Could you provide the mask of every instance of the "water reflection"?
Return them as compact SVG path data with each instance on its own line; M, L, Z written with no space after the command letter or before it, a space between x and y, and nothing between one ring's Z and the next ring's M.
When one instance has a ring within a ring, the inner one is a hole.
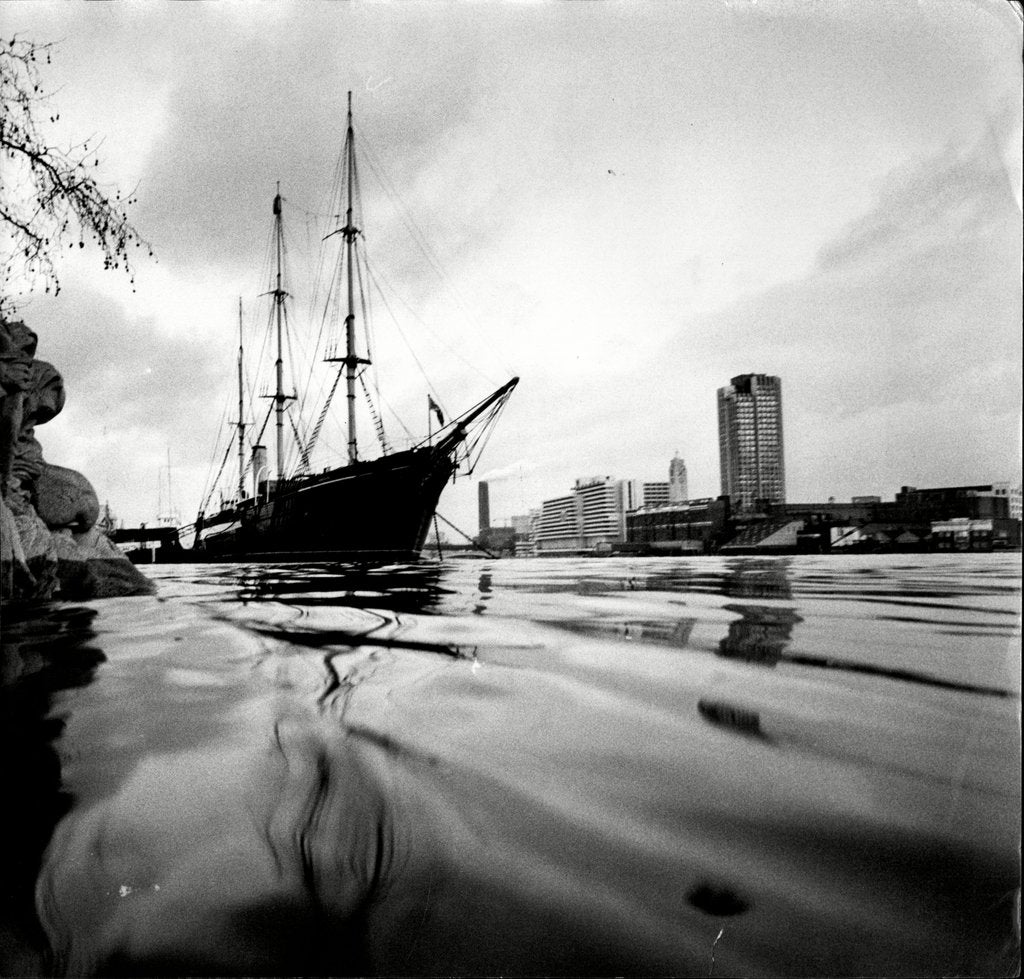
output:
M713 884L707 881L703 881L688 893L687 898L688 902L705 913L715 917L732 917L742 914L748 910L750 904L729 887Z
M770 740L762 729L760 713L724 700L715 700L702 697L698 702L698 713L706 720L713 725L733 731L742 735L761 739L766 741Z
M34 891L42 855L55 825L72 806L73 798L61 785L61 764L56 745L66 724L58 709L60 693L90 683L105 655L93 645L95 610L83 606L11 605L4 608L0 661L0 778L4 803L0 808L0 840L4 840L4 880L0 895L0 975L36 975L48 968L47 944L35 912Z
M286 565L212 565L202 579L202 585L208 596L218 601L233 600L243 604L260 603L268 600L314 607L319 606L363 608L370 605L398 614L430 611L447 592L440 585L442 570L438 565L378 566L340 564ZM182 577L191 584L192 576L185 572ZM176 572L172 569L167 576L173 580Z
M722 607L727 611L738 613L742 618L729 623L727 635L719 643L718 655L763 667L774 667L783 662L800 666L856 674L881 677L906 683L945 688L998 697L1009 697L1014 695L1007 687L953 680L934 676L923 670L913 670L836 658L827 654L801 653L797 654L787 653L786 648L790 645L794 626L803 621L793 608L730 604Z
M764 666L775 666L783 657L783 651L791 640L793 627L803 619L791 608L780 608L764 606L738 605L729 604L723 607L727 611L738 613L742 617L729 623L727 635L719 643L718 655Z
M73 975L183 975L364 974L370 970L369 916L401 870L402 844L392 806L365 768L357 742L329 743L278 718L271 743L228 745L218 751L144 760L115 798L80 814L56 833L39 884L40 902L61 973Z
M789 568L792 562L788 559L764 560L753 558L728 561L722 583L722 594L731 598L746 598L790 600L792 596Z
M738 614L740 618L729 623L727 635L719 643L718 655L765 667L774 667L782 662L807 667L883 677L901 682L934 686L999 697L1012 696L1011 691L1001 686L949 680L931 675L927 671L907 669L837 658L827 653L786 653L793 639L794 627L804 621L795 608L753 604L725 604L724 610ZM723 592L731 597L736 596L792 600L792 593L788 571L789 561L767 564L743 562L730 568L723 581ZM911 621L904 616L899 621Z
M939 592L930 566L860 575L819 561L685 560L477 562L369 569L346 566L160 568L161 598L101 604L79 631L84 651L99 634L107 661L65 709L59 772L50 729L39 728L38 796L50 799L47 829L19 886L24 898L34 874L42 923L56 953L52 969L64 974L660 974L715 975L968 974L1005 971L1013 960L1013 901L1018 874L1019 760L1015 695L977 696L1000 652L991 625L1006 618L1006 574L963 583L979 628L940 647L924 622L907 623L903 635L925 652L900 664L864 662L878 622L865 608L888 589L894 608L912 592ZM29 727L52 710L50 699L24 715ZM10 840L34 829L23 821L5 825ZM931 671L947 686L916 682Z

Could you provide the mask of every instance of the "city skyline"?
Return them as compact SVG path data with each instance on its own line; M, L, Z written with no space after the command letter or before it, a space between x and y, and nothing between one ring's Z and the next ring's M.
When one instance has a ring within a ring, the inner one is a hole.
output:
M785 448L781 377L749 372L732 377L729 383L717 390L720 497L729 498L734 514L756 511L756 502L786 503L785 476ZM549 505L559 513L550 519L561 528L574 508L574 498L580 494L581 487L599 484L617 487L619 509L622 513L648 506L709 500L713 496L689 497L687 465L676 450L667 466L668 480L652 482L632 476L613 475L576 477L573 492L535 502L527 511L505 516L498 521L506 527L533 515L540 516ZM478 484L480 526L482 531L485 511L490 526L490 481L482 479ZM1019 520L1021 480L990 480L1014 499ZM883 500L874 493L850 496L851 503ZM836 502L836 496L830 493L820 499L793 501L803 504ZM909 484L902 483L900 490L905 493Z
M873 494L842 501L834 498L788 502L784 496L735 499L724 493L716 498L672 498L669 481L653 483L610 475L578 478L568 494L540 501L529 512L489 522L489 484L479 482L480 522L479 546L520 555L557 556L587 554L815 553L868 550L990 550L1020 546L1023 488L1007 481L944 487L903 486L891 501ZM735 378L725 393L751 388L752 377ZM755 378L777 394L779 378ZM676 453L669 465L670 476L676 477L681 461Z
M447 488L439 511L464 529L475 526L476 479L490 479L495 511L514 513L563 490L582 472L627 473L640 480L664 479L664 459L676 449L686 461L692 498L719 494L714 390L726 379L754 369L786 379L787 494L794 499L895 492L902 483L941 485L1020 478L1020 28L1008 4L805 5L707 1L683 6L431 5L118 6L10 5L4 12L8 32L60 43L42 77L60 113L54 143L101 137L101 177L139 197L131 216L158 253L157 263L139 262L134 292L87 250L64 253L60 297L34 296L20 313L40 337L39 353L65 375L68 406L38 433L48 460L85 472L118 516L130 523L155 520L160 470L171 454L176 508L188 519L208 479L223 404L231 404L238 296L250 307L266 285L257 274L275 180L298 219L316 207L339 148L345 91L353 89L356 120L446 272L441 290L398 236L403 221L378 211L365 233L393 258L395 286L423 312L407 332L419 343L444 338L424 364L451 407L515 373L523 378L474 477ZM385 396L413 429L426 427L426 388L416 371L400 365Z
M506 507L495 520L491 518L489 481L482 480L477 483L479 524L483 529L483 516L486 511L489 527L509 528L540 513L545 504L569 500L581 486L600 482L621 485L621 506L624 512L645 507L670 505L676 503L703 503L716 498L727 497L727 493L701 497L673 494L674 478L682 473L682 487L686 485L686 465L676 452L667 464L668 480L652 482L627 475L609 474L602 476L578 476L568 494L537 501L521 513L514 513ZM995 494L1008 497L1011 517L1021 520L1022 480L989 480ZM791 502L800 506L842 503L865 504L886 502L881 494L857 494L844 501L831 494L820 498L788 501L783 498L766 501L777 503ZM891 493L891 500L897 500L908 491L921 492L939 491L945 487L919 487L904 483L897 492ZM975 483L959 484L963 489L983 485ZM739 508L734 511L741 514L744 508Z

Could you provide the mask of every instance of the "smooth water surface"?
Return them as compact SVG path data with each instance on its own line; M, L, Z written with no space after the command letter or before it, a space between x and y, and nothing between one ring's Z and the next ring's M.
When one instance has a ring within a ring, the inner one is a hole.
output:
M1006 975L1018 969L1020 799L1020 555L463 561L371 569L336 566L169 566L152 569L158 596L4 610L5 865L0 939L3 974L343 974Z

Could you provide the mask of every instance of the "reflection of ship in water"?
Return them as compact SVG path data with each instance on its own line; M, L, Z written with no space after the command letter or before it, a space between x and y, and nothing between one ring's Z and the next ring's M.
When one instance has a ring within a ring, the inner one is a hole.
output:
M256 565L249 566L226 565L214 580L231 585L237 602L243 605L254 602L273 601L285 604L300 604L304 609L323 605L332 609L345 608L365 609L369 602L376 611L397 615L428 614L435 609L446 592L441 586L442 571L435 565L420 565L408 567L284 564L277 566Z

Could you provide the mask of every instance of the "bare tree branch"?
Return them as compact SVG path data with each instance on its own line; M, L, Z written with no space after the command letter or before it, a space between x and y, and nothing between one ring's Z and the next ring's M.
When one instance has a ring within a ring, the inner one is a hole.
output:
M54 45L37 43L16 37L0 41L0 163L4 170L0 186L0 312L12 312L18 299L42 285L46 292L61 290L55 255L61 247L84 247L89 238L102 251L104 268L123 269L134 285L134 275L127 249L143 247L151 257L152 249L129 221L127 210L136 200L134 191L125 198L115 191L113 200L101 189L94 176L99 165L93 136L63 152L45 141L39 127L41 119L55 125L60 115L50 108L50 98L42 87L39 75L39 62L49 63Z

